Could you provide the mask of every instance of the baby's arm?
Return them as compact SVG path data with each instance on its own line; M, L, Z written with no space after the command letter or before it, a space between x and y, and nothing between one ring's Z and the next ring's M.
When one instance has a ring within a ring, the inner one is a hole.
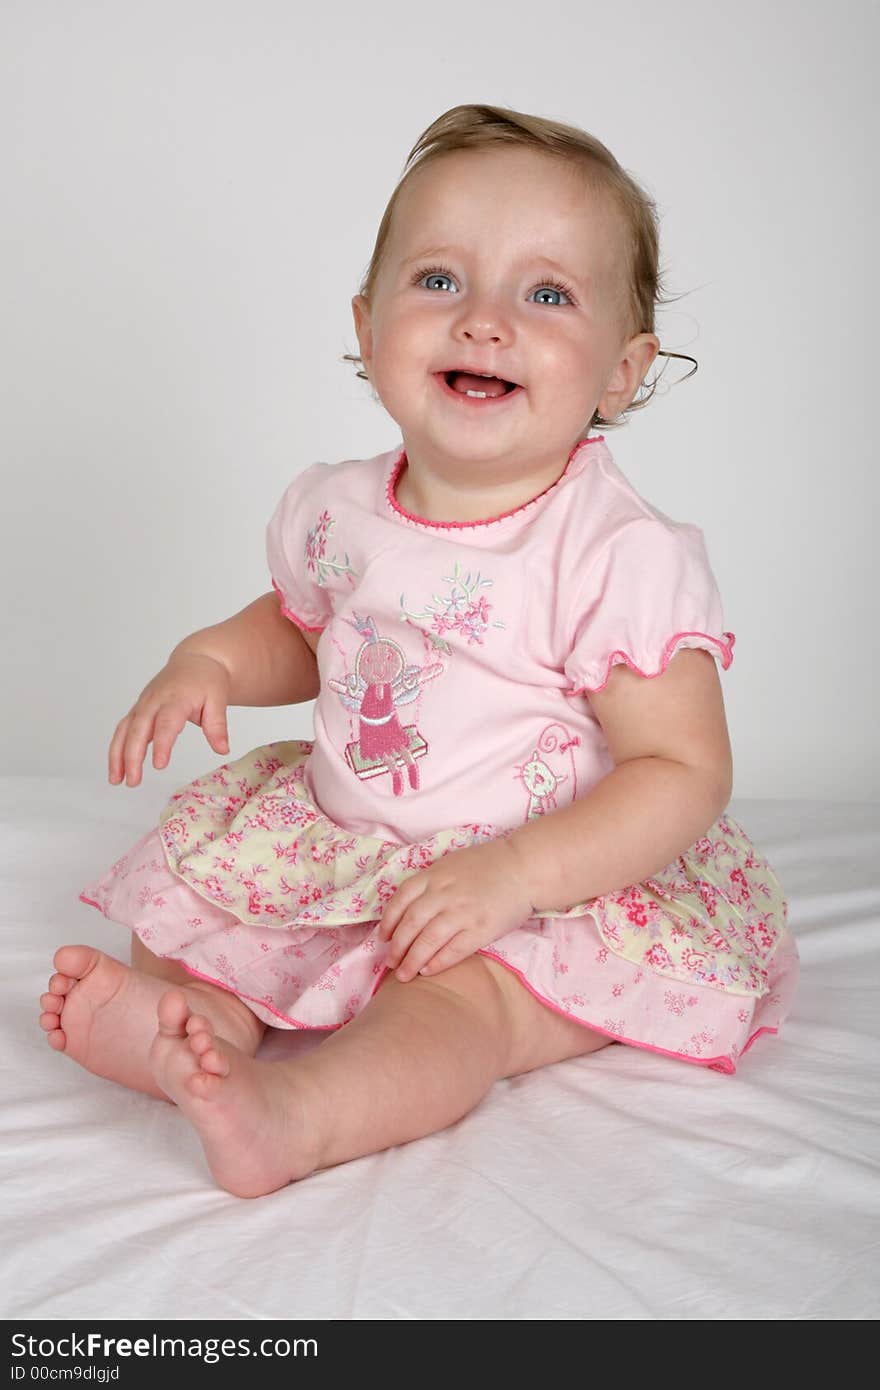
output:
M646 679L623 665L614 666L605 689L588 697L603 730L616 766L583 799L516 830L507 840L516 857L517 872L535 908L563 907L638 883L665 867L700 837L728 805L732 786L732 760L720 682L713 657L702 649L679 651L662 675Z
M270 591L228 620L191 634L176 646L164 668L149 682L130 711L116 727L109 750L109 782L117 784L125 777L128 786L138 785L149 741L154 741L153 766L159 769L167 764L173 744L187 721L201 726L211 747L220 754L228 751L226 709L229 704L259 706L295 703L316 697L319 685L314 649L320 633L303 633L282 614L277 595Z
M229 704L245 706L274 706L300 702L315 698L318 692L317 666L314 654L320 631L305 632L283 615L277 593L270 591L227 620L198 631L183 639L175 648L170 658L193 653L211 657L226 667L230 681Z
M731 754L720 683L713 658L702 649L678 652L662 675L647 679L620 665L613 667L605 689L589 697L606 737L616 767L583 797L486 845L452 853L400 886L383 914L380 936L394 939L388 961L405 980L420 972L435 975L523 922L536 910L566 907L625 887L657 873L699 838L726 807L731 791Z

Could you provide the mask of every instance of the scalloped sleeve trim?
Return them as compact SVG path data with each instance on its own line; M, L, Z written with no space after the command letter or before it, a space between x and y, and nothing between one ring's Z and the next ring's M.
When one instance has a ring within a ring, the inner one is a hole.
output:
M612 667L621 664L626 664L633 672L647 679L655 678L665 672L673 656L681 649L704 649L721 661L722 668L726 670L732 663L735 634L725 631L720 638L703 632L679 632L668 641L663 651L658 668L653 671L643 670L626 651L618 649L612 652L607 659L603 675L591 684L589 676L584 683L570 689L568 695L600 693L608 683Z
M326 623L310 624L292 610L286 603L284 594L273 576L272 585L278 596L282 614L302 630L312 632L324 630Z

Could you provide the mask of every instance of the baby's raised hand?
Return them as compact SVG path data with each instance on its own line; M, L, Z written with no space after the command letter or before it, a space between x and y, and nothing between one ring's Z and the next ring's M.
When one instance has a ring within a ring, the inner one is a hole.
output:
M109 750L109 782L119 784L124 776L128 786L138 786L148 744L153 741L153 767L159 770L167 765L173 745L187 721L200 726L213 750L223 755L229 749L226 712L229 701L230 677L226 667L215 658L196 653L182 653L171 657L166 665L147 685L132 708L116 727Z
M387 963L402 981L411 979L418 973L434 976L523 923L533 914L528 894L518 878L519 866L515 851L503 837L489 843L449 853L432 866L413 875L399 887L382 914L378 938L392 942Z

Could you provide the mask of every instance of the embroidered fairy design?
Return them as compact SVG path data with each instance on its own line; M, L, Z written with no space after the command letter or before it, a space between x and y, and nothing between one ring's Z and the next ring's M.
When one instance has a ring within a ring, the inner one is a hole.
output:
M357 653L354 672L341 681L330 678L328 684L339 696L343 704L359 716L359 738L346 746L346 759L353 772L364 779L391 773L393 795L398 796L404 792L402 765L406 766L409 785L415 791L419 786L419 774L415 759L427 754L428 745L414 724L402 726L397 715L398 708L417 699L423 684L441 674L443 667L439 663L421 667L406 663L405 654L397 643L379 635L373 619L355 614L352 624L365 639Z
M557 808L557 788L571 778L572 790L571 800L575 799L577 792L576 767L572 750L579 745L579 737L573 736L561 723L553 723L544 728L528 761L523 766L516 766L516 774L529 796L525 821L534 820Z

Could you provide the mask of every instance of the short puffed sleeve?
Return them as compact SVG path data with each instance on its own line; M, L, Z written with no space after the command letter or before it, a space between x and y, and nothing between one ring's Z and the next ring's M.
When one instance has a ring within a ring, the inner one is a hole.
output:
M684 648L703 648L721 661L724 670L731 664L734 635L723 630L721 601L699 528L660 517L646 516L630 521L611 537L588 569L578 589L572 616L572 647L563 667L574 692L594 693L605 688L613 665L624 663L641 676L652 677L663 673L675 653Z
M300 628L312 631L324 629L332 615L330 597L321 582L320 557L323 551L322 542L332 522L322 500L322 486L327 479L328 464L317 463L305 470L286 489L268 525L266 539L268 564L273 586L279 596L283 613Z

